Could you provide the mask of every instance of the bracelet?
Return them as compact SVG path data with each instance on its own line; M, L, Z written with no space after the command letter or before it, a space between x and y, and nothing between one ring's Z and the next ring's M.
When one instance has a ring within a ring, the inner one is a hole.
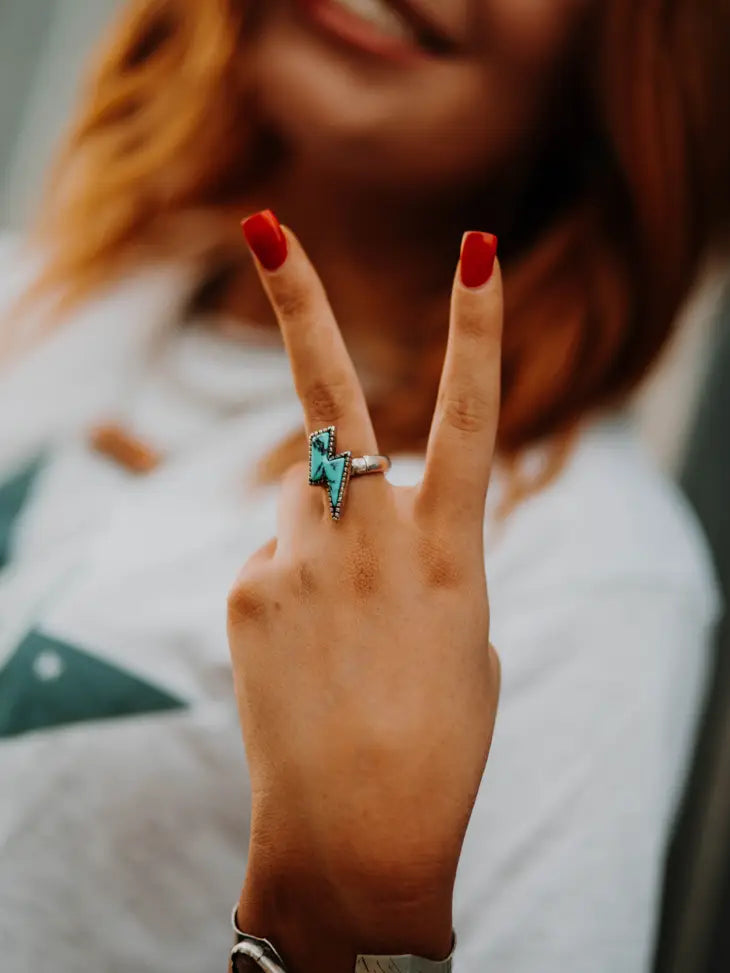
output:
M411 955L387 956L368 955L368 956L359 955L356 960L355 973L376 973L376 971L387 971L387 973L452 973L453 959L456 943L456 936L452 933L452 946L450 954L445 960L435 961Z
M283 961L275 947L267 940L244 933L237 925L237 905L234 905L231 920L232 927L237 941L231 953L231 962L233 973L251 968L263 970L267 973L287 973Z
M244 933L237 925L237 906L234 906L231 920L233 930L237 940L231 954L233 973L242 973L249 970L262 970L266 973L286 973L284 963L276 949L269 941ZM378 970L390 973L452 973L453 957L456 944L455 933L452 937L452 948L450 954L445 960L435 961L410 955L391 956L357 955L354 973L373 973Z

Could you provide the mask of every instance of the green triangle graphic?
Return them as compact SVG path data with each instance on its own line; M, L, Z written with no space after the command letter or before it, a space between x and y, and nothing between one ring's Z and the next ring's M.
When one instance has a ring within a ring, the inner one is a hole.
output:
M69 644L32 630L21 642L0 673L0 737L16 736L29 731L93 720L100 720L182 708L186 705L184 701L126 671Z
M12 477L0 485L0 568L4 567L10 560L12 534L15 523L25 504L44 461L42 456L36 456L19 470L14 473Z

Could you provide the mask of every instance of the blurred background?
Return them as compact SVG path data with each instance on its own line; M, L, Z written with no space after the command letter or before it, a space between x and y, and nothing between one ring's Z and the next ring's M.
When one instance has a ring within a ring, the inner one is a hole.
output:
M0 225L20 230L34 209L34 204L49 159L69 113L89 49L118 5L114 0L3 0L0 4Z
M730 305L726 267L712 267L690 302L673 343L660 368L635 405L646 440L661 463L680 480L704 524L712 546L726 599L730 601ZM91 47L119 3L114 0L0 0L0 235L20 235L36 212L36 203L55 144L63 130ZM657 951L657 973L718 973L730 970L730 628L725 621L718 636L716 675L691 780L668 866L664 919Z

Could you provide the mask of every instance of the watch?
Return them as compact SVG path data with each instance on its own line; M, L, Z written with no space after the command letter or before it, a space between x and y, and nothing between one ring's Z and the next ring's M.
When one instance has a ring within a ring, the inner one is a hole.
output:
M231 953L231 964L233 973L287 973L284 963L276 949L269 941L245 933L238 928L236 917L236 906L232 914L232 925L237 941ZM452 951L447 958L441 961L435 961L410 955L391 956L357 955L354 973L373 973L378 970L394 973L452 973L452 966L455 941L455 935L452 940Z

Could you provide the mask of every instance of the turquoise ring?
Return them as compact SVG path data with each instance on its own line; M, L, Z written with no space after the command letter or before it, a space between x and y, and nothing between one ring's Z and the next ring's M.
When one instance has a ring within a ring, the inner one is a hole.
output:
M340 520L349 484L351 478L374 473L386 473L391 467L390 458L384 455L366 455L354 458L351 451L336 453L336 429L334 425L309 434L309 485L325 487L327 493L332 520Z

